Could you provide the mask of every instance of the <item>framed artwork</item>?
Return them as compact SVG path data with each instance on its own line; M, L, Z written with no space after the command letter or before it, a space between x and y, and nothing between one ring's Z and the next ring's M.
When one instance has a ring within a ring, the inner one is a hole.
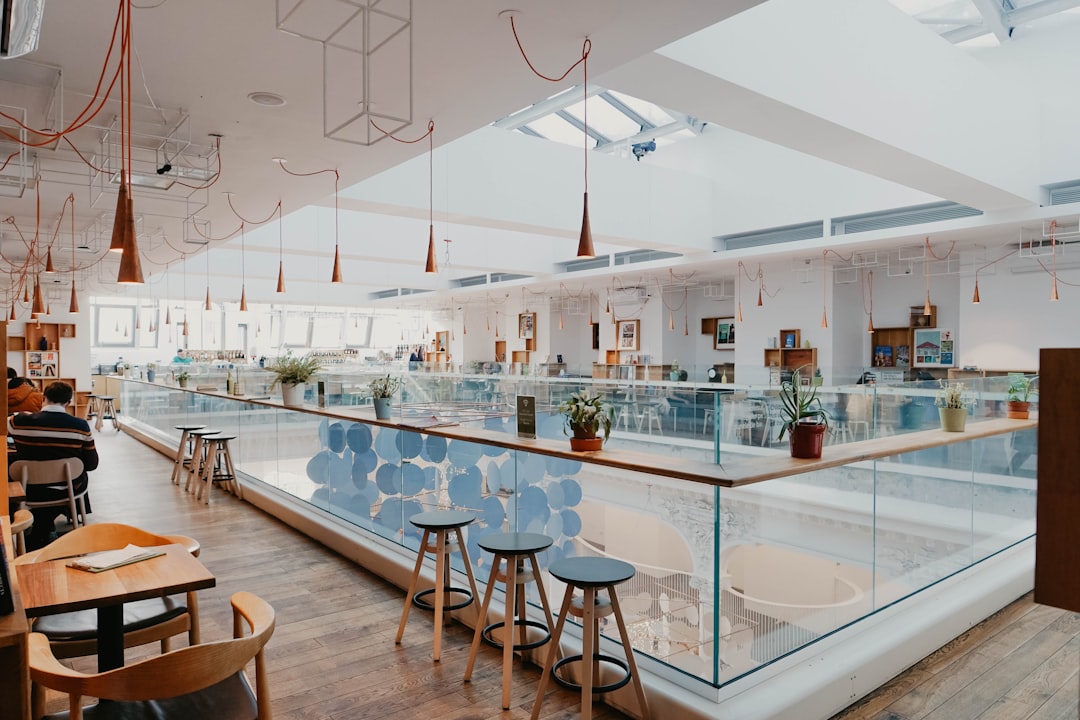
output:
M895 366L899 368L908 368L910 365L910 345L900 345L895 347Z
M617 350L622 351L639 350L639 340L640 320L623 320L617 322Z
M531 340L535 338L535 331L536 313L521 313L519 316L519 338L527 340Z
M874 367L893 367L893 346L881 345L879 346L875 346L874 355Z
M714 346L716 350L734 349L735 345L735 324L733 316L725 318L717 318L716 325L716 332Z
M955 367L955 353L954 338L951 331L939 328L927 329L915 328L914 333L914 360L913 367Z

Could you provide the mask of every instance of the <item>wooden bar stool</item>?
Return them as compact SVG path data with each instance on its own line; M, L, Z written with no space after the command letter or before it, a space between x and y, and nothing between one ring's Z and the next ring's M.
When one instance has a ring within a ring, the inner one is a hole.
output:
M236 474L229 447L229 441L235 440L237 436L214 435L203 439L206 447L201 480L196 491L196 498L202 500L205 492L204 503L209 504L212 486L214 482L219 482L231 493L242 499L242 494Z
M91 418L97 419L100 414L98 408L97 395L91 394L87 396L87 404L86 419L89 425L100 431L100 425L90 422Z
M100 431L102 428L104 420L111 420L115 430L119 431L120 427L114 405L114 397L110 396L96 396L98 403L98 414L95 428Z
M509 710L511 701L511 676L514 650L526 650L540 647L551 639L550 619L552 615L546 592L540 577L540 569L535 555L553 545L553 538L535 533L505 533L485 537L478 541L478 546L494 555L492 566L474 635L464 679L470 681L481 638L489 644L503 649L502 690L502 709ZM504 621L484 626L496 581L505 583L505 608ZM526 611L525 584L536 581L544 616L544 622L529 620ZM528 640L528 626L542 630L544 635L532 641ZM492 631L502 627L501 642L492 639ZM513 628L519 629L518 643L513 642ZM530 561L530 569L525 568L525 559ZM505 560L506 570L500 570Z
M475 520L475 513L453 510L439 510L417 514L408 519L411 524L424 531L418 551L417 559L408 589L395 643L400 645L412 604L434 611L434 643L433 658L435 662L440 661L443 619L445 612L464 608L476 602L477 592L473 574L461 528L470 524ZM461 552L471 589L452 587L450 580L450 556L451 552ZM435 588L416 592L425 554L432 552L435 556ZM457 594L468 598L456 603L447 604L447 596ZM434 596L433 603L426 599L429 594ZM451 530L455 537L449 538Z
M614 587L636 575L633 565L620 560L598 557L575 557L556 561L548 567L549 574L567 585L544 671L540 679L537 695L530 720L538 720L549 676L564 688L581 690L581 719L591 720L593 694L614 691L632 680L643 719L648 720L650 716L639 674ZM625 661L599 652L599 618L614 614L626 656ZM556 662L559 640L569 614L582 619L582 654L570 656ZM623 676L612 682L597 686L602 663L615 666L623 671ZM580 663L580 684L562 678L558 673L559 669L570 663ZM573 594L578 587L584 591L584 598L575 598ZM607 600L597 596L599 588L607 591Z
M205 437L220 434L219 430L205 428L190 431L190 435L194 438L192 453L188 466L188 472L184 487L185 492L194 492L198 490L198 484L201 479L206 458L208 445L205 441Z
M181 425L173 427L182 432L180 439L171 480L173 485L178 485L182 473L189 465L189 459L193 450L194 438L190 435L191 431L204 429L206 425Z

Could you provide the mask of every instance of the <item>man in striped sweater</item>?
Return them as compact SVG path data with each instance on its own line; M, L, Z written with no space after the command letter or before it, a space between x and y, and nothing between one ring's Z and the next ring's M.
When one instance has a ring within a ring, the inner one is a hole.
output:
M69 414L66 409L73 396L73 388L62 382L53 382L44 389L44 405L39 413L19 413L11 416L8 425L9 434L14 440L17 459L35 461L76 457L83 461L85 472L72 483L77 494L85 489L88 483L87 472L97 468L99 459L88 422ZM33 508L34 522L26 544L29 549L36 549L48 544L58 516L65 513L64 506ZM27 499L31 501L61 499L68 497L66 485L32 485L27 488Z

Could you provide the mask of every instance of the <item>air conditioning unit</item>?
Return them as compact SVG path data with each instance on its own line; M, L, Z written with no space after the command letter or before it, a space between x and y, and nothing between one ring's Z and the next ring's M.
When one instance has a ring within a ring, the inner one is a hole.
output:
M643 304L649 297L647 288L643 286L627 286L614 288L613 301L616 304Z
M37 49L44 12L44 0L0 0L3 4L0 8L0 58L14 58L33 52Z

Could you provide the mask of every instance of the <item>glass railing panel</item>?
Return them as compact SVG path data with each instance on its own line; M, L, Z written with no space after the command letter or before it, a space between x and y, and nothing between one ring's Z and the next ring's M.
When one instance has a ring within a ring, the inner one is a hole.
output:
M865 463L799 475L732 489L721 489L718 519L721 534L719 575L721 646L719 683L724 683L800 648L813 641L858 619L874 609L875 579L874 529L874 471L871 463Z
M973 540L973 561L977 561L1035 534L1036 497L1037 433L1034 429L978 440L972 442L974 467L972 528Z

